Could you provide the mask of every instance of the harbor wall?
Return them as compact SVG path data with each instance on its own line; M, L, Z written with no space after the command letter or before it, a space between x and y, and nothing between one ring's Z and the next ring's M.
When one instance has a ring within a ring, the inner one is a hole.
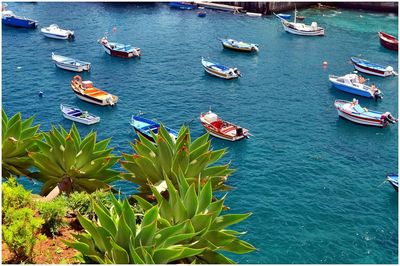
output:
M382 12L390 12L398 14L398 2L322 2L321 1L322 5L317 2L239 2L218 2L230 5L239 6L250 12L253 12L265 14L272 14L272 12L279 12L292 11L295 7L298 9L314 6L322 8L327 7L339 8L360 9Z

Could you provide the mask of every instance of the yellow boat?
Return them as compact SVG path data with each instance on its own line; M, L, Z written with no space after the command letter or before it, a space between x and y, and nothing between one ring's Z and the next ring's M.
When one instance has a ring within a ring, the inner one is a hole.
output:
M72 89L79 99L92 103L103 106L107 106L108 105L112 106L117 103L118 97L107 92L101 90L94 87L92 82L88 80L83 82L82 79L79 75L75 75L71 81L71 85Z

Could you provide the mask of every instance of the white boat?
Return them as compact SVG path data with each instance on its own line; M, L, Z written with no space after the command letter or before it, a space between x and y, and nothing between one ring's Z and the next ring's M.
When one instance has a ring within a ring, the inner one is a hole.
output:
M337 110L339 116L356 123L364 125L380 127L385 127L389 124L395 124L397 121L390 112L381 112L370 110L366 108L361 107L355 98L352 102L341 100L336 100L334 104Z
M224 48L226 48L238 51L249 52L253 52L253 51L257 52L259 51L258 44L248 43L242 41L238 41L233 39L220 39L221 42Z
M214 76L225 79L232 79L237 78L241 75L240 71L236 68L230 68L220 64L207 61L202 58L202 64L206 72Z
M84 70L89 71L91 67L91 63L71 58L59 55L52 53L52 59L59 68L71 71L78 72L83 72Z
M74 38L74 31L61 29L58 25L54 24L52 24L49 26L41 29L42 34L47 37L57 39L70 39Z
M62 104L61 103L60 108L65 118L70 120L88 125L94 124L100 122L100 117L89 113L78 108L73 106Z
M323 28L318 26L317 22L312 22L311 25L307 25L303 23L298 23L296 22L297 16L297 10L295 10L294 21L290 22L283 18L278 15L275 14L281 21L285 31L293 34L305 36L323 36L324 34L324 30Z
M364 96L362 97L372 98L376 100L383 98L381 91L373 84L369 85L366 84L366 79L360 75L354 74L347 74L340 77L332 75L329 75L329 79L333 86L340 90L357 95Z

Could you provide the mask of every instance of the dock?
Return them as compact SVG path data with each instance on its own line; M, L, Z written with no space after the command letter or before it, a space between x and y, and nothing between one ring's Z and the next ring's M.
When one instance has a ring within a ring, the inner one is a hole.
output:
M236 13L240 12L243 8L244 7L238 6L223 4L199 1L195 1L195 2L198 6L210 9L225 11L233 12Z

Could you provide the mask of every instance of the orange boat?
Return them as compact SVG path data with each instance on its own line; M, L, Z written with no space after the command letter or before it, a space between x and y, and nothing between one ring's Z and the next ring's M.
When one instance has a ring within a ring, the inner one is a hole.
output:
M88 80L83 82L82 79L79 75L75 75L71 81L71 85L72 89L79 99L92 103L103 106L110 105L112 106L117 103L118 97L94 87L92 82Z
M233 141L237 141L246 138L248 138L250 134L248 130L244 128L240 127L229 122L225 121L218 117L219 116L211 111L206 112L208 113L200 113L200 120L205 129L212 135L219 138L226 140Z

